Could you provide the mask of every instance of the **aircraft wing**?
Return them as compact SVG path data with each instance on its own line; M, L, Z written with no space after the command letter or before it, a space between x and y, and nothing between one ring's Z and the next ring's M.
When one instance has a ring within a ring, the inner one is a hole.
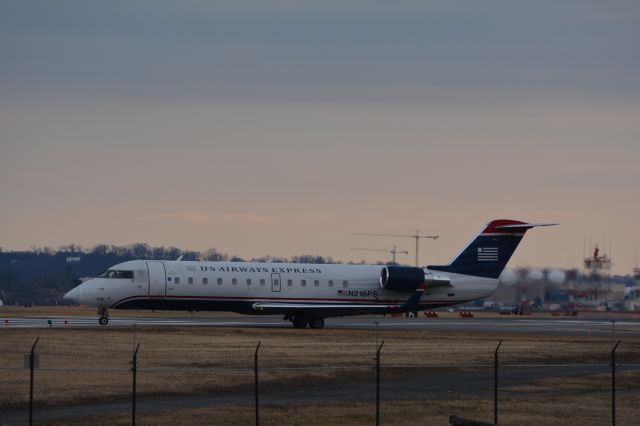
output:
M287 303L257 302L252 305L254 310L264 312L293 312L300 311L340 313L346 314L365 313L401 312L414 310L418 307L419 301L424 291L424 287L419 287L406 302L399 304L360 304L338 303L321 304L309 303Z
M382 309L386 309L401 306L401 305L366 304L349 304L345 303L327 304L319 304L289 303L254 303L252 306L254 310L260 311L267 310L316 310L339 309L373 309L377 310Z
M380 314L396 312L405 312L398 307L403 305L367 304L355 304L339 303L333 304L275 303L253 303L253 309L257 312L268 314L296 314L313 315L321 317L326 316L344 316L374 314Z

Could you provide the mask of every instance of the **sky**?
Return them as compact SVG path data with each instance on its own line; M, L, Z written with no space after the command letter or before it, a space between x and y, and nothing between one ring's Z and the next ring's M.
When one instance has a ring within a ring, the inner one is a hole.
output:
M0 248L17 250L74 243L83 245L144 243L202 250L210 247L246 258L316 254L344 261L389 260L387 254L350 250L355 247L410 250L399 261L413 263L413 244L411 239L356 236L358 232L438 234L440 239L422 241L420 264L446 263L492 218L561 223L529 232L508 266L579 267L587 247L598 244L613 256L615 274L630 274L640 255L640 4L636 1L371 1L65 1L0 0Z

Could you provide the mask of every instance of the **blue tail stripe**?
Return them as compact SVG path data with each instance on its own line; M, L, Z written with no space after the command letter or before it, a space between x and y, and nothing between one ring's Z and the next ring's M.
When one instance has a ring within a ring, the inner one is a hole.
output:
M513 234L511 235L499 234L497 235L485 234L479 236L470 244L465 249L457 258L448 265L442 265L428 266L428 269L433 270L490 278L498 278L522 239L522 235Z

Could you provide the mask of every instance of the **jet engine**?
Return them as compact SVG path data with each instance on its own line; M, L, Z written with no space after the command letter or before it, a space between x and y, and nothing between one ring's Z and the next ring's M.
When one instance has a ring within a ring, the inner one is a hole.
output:
M381 270L380 283L382 288L392 291L411 292L415 291L419 285L425 283L425 272L422 268L414 267L392 266L386 266Z
M426 271L421 268L414 267L390 266L386 266L381 270L380 283L382 288L392 291L411 292L415 291L421 284L425 284L425 288L430 289L445 287L452 287L451 279L446 276L433 274L431 271Z

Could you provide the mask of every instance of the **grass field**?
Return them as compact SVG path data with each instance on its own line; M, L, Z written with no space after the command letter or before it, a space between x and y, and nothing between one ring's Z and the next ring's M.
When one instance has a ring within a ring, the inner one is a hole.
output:
M503 339L500 354L503 382L500 388L505 415L521 424L534 424L531 415L544 416L547 424L565 424L567 413L581 413L582 424L601 424L609 414L610 377L608 367L612 340L605 337L579 337L455 332L389 331L382 334L367 330L317 330L185 327L140 327L132 328L4 329L0 330L0 367L3 377L0 389L0 420L3 410L25 409L28 399L28 370L23 369L24 357L38 335L39 366L35 375L35 407L68 407L68 417L42 419L42 424L130 423L127 412L114 413L106 409L104 404L129 401L131 394L130 360L134 345L139 343L137 396L142 400L140 418L146 423L181 424L244 424L253 422L254 351L259 340L260 383L263 394L263 424L355 424L371 424L375 381L374 358L377 343L385 341L381 354L384 423L443 424L450 414L486 420L492 420L493 372L494 351L499 339ZM639 419L640 367L622 370L617 374L621 419ZM617 352L619 362L640 364L640 338L626 338ZM72 409L92 404L103 414L87 416ZM582 369L556 367L566 365L601 365Z
M539 400L517 404L518 409L504 414L500 419L500 424L535 426L542 424L549 425L579 425L598 426L612 422L608 416L602 414L590 400L582 398L574 398L561 401ZM333 403L301 406L294 404L270 407L262 411L260 424L272 426L309 424L318 425L366 425L375 424L374 405L361 403L355 404ZM492 405L492 400L479 400L463 401L416 401L394 402L392 411L383 405L381 409L381 424L390 425L449 425L448 419L452 414L464 412L465 418L493 422L493 414L482 408ZM253 406L210 409L187 409L165 410L137 416L137 424L233 425L255 424ZM44 421L39 424L52 426L98 424L131 425L131 415L122 414L115 416L91 416L74 419ZM632 401L628 401L625 407L618 411L618 425L637 425L637 411L630 408ZM571 413L572 409L579 410L580 416Z

